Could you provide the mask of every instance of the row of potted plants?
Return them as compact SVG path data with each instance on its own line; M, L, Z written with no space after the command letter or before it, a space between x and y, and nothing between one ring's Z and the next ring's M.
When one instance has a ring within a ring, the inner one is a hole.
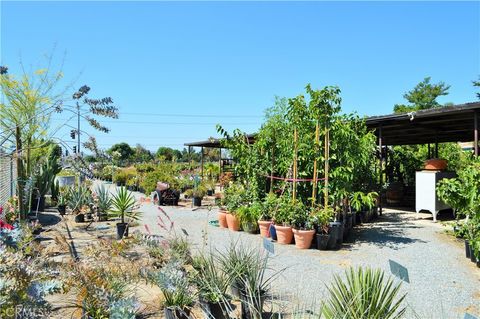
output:
M218 216L219 226L234 231L243 230L250 233L260 233L261 237L271 238L281 244L291 244L293 241L298 249L307 249L314 246L322 250L340 248L344 238L348 235L353 227L358 223L370 221L376 213L375 202L376 193L363 194L355 193L352 197L352 201L348 204L349 210L343 213L331 207L324 207L316 205L307 208L300 200L293 201L289 196L278 196L270 192L262 201L257 200L251 201L247 190L240 184L232 184L225 190L224 207L219 210Z

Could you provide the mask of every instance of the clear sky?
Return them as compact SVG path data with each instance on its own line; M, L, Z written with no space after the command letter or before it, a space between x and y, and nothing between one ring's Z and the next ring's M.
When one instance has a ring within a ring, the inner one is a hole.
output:
M215 123L223 123L229 130L237 127L253 133L262 121L263 110L272 104L275 95L289 97L302 93L307 82L318 88L327 85L337 85L342 89L344 111L356 111L362 115L390 114L394 104L404 102L402 95L425 77L430 75L434 82L443 81L451 85L450 94L439 102L463 103L477 99L471 81L477 79L480 73L480 2L150 2L1 2L1 64L9 66L10 73L17 73L19 57L26 64L38 65L44 53L51 53L54 45L58 63L66 51L64 71L66 79L75 81L75 88L88 83L92 97L111 96L120 108L121 116L117 123L107 123L112 129L110 134L96 133L100 146L105 147L124 140L132 145L139 143L154 151L161 145L181 148L184 142L203 140L216 134ZM68 130L63 130L60 136L68 141ZM67 118L66 113L56 118Z

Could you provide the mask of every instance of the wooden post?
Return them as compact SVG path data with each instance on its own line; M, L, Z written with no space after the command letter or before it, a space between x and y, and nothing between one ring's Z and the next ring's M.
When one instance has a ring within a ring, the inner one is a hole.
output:
M382 139L382 126L379 127L378 137L379 151L380 149L379 158L379 163L380 181L380 190L381 188L382 188L383 180L383 155L382 148L383 150ZM379 212L381 216L383 208L382 205L382 198L381 189L379 193Z
M271 169L270 186L270 193L273 193L273 189L274 181L273 177L274 173L275 159L275 148L276 147L272 146L272 154Z
M294 130L294 154L293 173L293 194L292 192L293 201L297 200L296 199L296 188L297 168L297 151L298 133L296 127Z
M477 109L474 113L474 153L475 157L478 157L479 153L478 146L478 113Z
M315 152L314 164L313 175L313 181L312 200L312 207L314 206L316 202L317 192L317 156L319 141L319 123L317 119L316 127L315 140L315 144L314 148Z
M329 194L328 190L329 178L329 131L328 124L326 124L325 129L325 162L324 191L324 208L328 208L329 201L328 200Z
M203 181L204 173L204 156L203 145L201 148L201 177Z

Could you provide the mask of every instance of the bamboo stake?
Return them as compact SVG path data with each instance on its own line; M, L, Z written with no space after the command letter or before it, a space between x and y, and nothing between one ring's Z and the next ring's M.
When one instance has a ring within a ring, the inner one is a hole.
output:
M293 187L292 198L294 202L296 199L296 181L295 181L297 174L297 130L295 127L294 132L294 155L293 172L292 176L294 180L293 181Z
M312 207L314 206L316 202L317 190L318 181L317 180L318 176L317 175L317 155L319 143L319 124L318 120L316 124L315 141L315 154L314 161L313 180L312 200Z
M329 171L329 129L326 123L325 131L326 129L325 136L325 175L324 202L324 207L328 209L328 195L329 197L328 190L328 185L329 181L328 177Z

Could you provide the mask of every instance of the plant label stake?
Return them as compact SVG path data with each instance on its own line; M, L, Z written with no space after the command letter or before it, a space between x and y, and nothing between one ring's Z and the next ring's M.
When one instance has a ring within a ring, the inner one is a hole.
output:
M394 261L389 259L389 261L390 269L393 275L406 282L409 283L409 277L407 268Z
M464 319L478 319L477 317L468 313L466 313L465 312Z
M274 255L274 246L273 242L267 239L268 238L263 238L263 246L266 251L272 255Z

